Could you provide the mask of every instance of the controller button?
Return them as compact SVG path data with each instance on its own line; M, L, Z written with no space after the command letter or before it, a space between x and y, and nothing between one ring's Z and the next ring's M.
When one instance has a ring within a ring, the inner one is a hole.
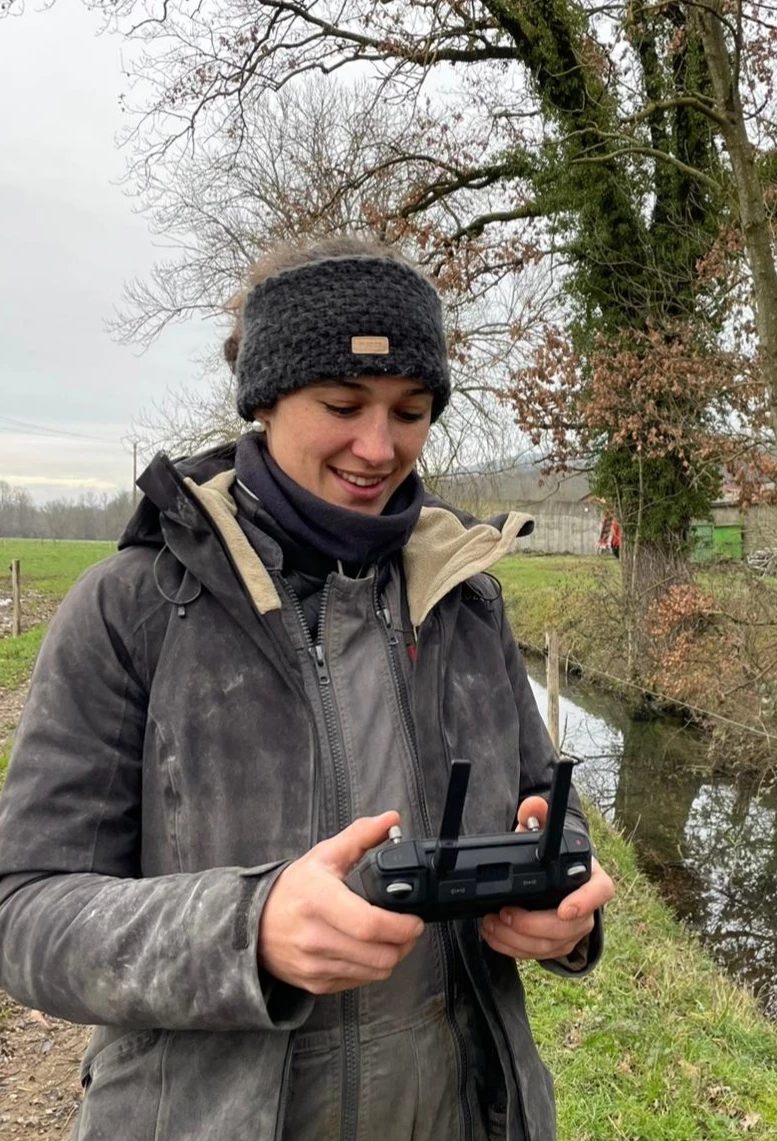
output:
M588 874L588 869L586 865L581 863L569 865L566 871L567 878L572 879L580 879L584 877Z
M543 891L546 886L546 873L539 871L522 873L518 872L514 874L512 887L513 891L521 893L525 892L530 893Z
M385 890L388 895L395 898L403 899L412 894L415 886L411 883L403 881L393 881L385 886Z
M415 869L417 865L417 857L414 843L401 843L378 851L376 861L378 868L384 871L402 871Z
M457 901L474 898L475 894L476 885L474 881L465 881L447 880L438 884L437 893L437 898L439 902Z

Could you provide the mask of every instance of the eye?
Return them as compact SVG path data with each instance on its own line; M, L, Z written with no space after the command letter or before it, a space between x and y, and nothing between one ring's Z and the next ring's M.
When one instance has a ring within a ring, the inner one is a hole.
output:
M354 405L335 405L323 402L323 407L329 412L340 417L346 417L354 413L359 409Z
M397 410L395 414L397 418L405 422L411 423L421 421L426 416L426 412L422 411L401 410Z

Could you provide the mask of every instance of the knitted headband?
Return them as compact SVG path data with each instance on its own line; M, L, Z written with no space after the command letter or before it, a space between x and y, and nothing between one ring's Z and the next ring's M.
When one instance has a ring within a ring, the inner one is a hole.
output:
M256 409L269 409L282 396L319 381L366 376L401 376L424 383L433 394L432 419L437 419L450 398L450 384L441 303L437 290L410 265L378 256L333 257L279 271L253 288L246 299L243 315L243 332L235 370L239 415L250 422Z

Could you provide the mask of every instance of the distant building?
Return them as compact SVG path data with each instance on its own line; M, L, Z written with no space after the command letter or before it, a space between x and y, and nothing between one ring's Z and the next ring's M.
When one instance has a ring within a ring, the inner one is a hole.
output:
M598 552L604 507L591 493L587 473L580 471L563 476L542 474L537 464L522 464L499 472L469 472L448 476L438 481L437 488L443 497L483 519L511 509L533 514L536 521L534 533L518 543L521 550L558 554L594 555ZM757 550L777 548L777 506L764 504L751 507L743 512L738 505L738 488L730 479L725 482L721 499L712 506L711 519L695 522L691 528L696 538L699 558L725 557L739 559Z
M519 541L520 550L559 554L596 555L603 513L603 506L591 495L588 477L584 472L574 472L567 475L543 475L537 464L524 464L502 471L490 473L476 472L453 475L438 481L437 487L443 497L483 519L509 509L525 512L535 516L536 524L533 534Z

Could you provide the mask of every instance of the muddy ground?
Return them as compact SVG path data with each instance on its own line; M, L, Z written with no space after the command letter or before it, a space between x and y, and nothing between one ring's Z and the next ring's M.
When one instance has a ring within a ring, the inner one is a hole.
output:
M70 1135L80 1100L79 1064L90 1032L89 1028L46 1017L40 1013L23 1008L0 992L0 1141L25 1138L65 1141ZM0 751L12 734L19 720L28 689L26 685L12 690L0 690ZM46 620L48 607L42 601L35 620ZM25 599L25 618L30 619L30 610Z
M64 1141L69 1137L80 1102L79 1064L90 1032L88 1027L74 1025L21 1007L0 993L0 1139L34 1138L49 1141Z

